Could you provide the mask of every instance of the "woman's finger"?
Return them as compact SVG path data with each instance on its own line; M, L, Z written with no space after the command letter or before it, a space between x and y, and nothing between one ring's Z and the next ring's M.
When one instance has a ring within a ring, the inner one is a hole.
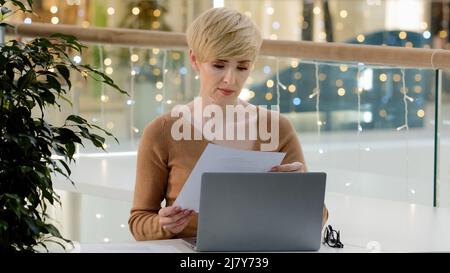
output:
M174 222L169 224L163 225L164 228L170 231L171 231L184 224L186 224L190 221L192 214L191 212L190 214L186 215L178 220L179 221Z
M178 206L169 206L167 207L161 208L158 213L160 216L164 217L168 217L179 212L182 209Z
M294 163L278 165L271 168L273 169L269 170L272 172L291 172L302 171L303 167L303 164L299 162L292 162Z
M187 216L189 214L189 210L182 210L176 214L172 215L169 217L161 217L160 215L160 224L163 225L171 224L176 222L182 218Z

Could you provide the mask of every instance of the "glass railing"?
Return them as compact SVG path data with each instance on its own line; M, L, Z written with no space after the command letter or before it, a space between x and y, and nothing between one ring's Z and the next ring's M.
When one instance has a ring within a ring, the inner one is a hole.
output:
M306 162L310 171L323 171L327 173L327 191L353 195L401 201L431 206L436 205L450 207L449 171L450 161L448 150L450 135L449 110L448 71L443 72L441 93L436 90L438 77L435 69L373 65L355 62L318 61L291 57L260 56L241 94L241 98L257 105L279 105L281 113L291 120L297 132L304 151ZM90 121L112 132L119 139L120 145L110 139L106 141L108 153L101 152L87 143L85 148L79 148L77 163L73 168L72 178L79 185L77 194L62 191L64 207L64 200L79 212L80 229L70 233L74 240L88 242L130 239L127 224L135 176L136 152L144 127L159 115L172 109L175 105L187 103L197 95L200 83L189 63L187 51L183 49L157 48L127 48L103 44L89 46L80 57L82 62L90 64L109 75L118 85L127 90L130 96L125 97L95 82L85 82L83 78L73 78L72 96L75 100L73 109L63 102L63 113L76 112ZM49 111L47 118L52 123L63 122L64 115ZM113 235L100 234L102 224L118 227ZM69 183L58 177L60 190L73 191ZM438 122L438 132L435 123L436 112L440 109L442 118ZM99 234L86 232L94 225L99 229ZM436 94L440 94L436 103Z

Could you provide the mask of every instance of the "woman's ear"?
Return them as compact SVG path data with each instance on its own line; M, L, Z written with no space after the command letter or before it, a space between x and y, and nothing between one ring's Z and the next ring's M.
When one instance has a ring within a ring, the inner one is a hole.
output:
M197 59L191 48L189 51L189 57L191 64L194 70L195 69L196 71L200 70L198 68Z

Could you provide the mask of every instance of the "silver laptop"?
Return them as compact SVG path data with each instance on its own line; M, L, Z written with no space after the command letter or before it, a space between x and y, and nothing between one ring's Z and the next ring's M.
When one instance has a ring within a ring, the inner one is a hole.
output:
M204 173L202 177L197 237L185 239L191 247L198 251L314 251L320 249L323 210L326 180L326 173L279 173L265 172L263 173Z

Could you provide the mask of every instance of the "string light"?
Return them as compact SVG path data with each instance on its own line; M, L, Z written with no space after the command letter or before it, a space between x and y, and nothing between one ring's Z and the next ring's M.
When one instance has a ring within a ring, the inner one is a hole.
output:
M136 54L132 54L130 57L131 61L133 62L137 62L139 60L139 56Z
M405 109L404 114L404 121L405 123L401 126L396 129L399 131L405 129L408 131L409 130L408 119L408 106L407 101L408 99L411 103L413 100L414 99L406 95L407 91L405 83L405 73L404 68L401 68L402 78L402 87L401 89L403 94L404 108Z
M425 39L427 39L431 38L431 32L429 31L424 31L423 34L422 34Z
M348 70L348 66L343 64L339 66L340 71L342 72L346 72Z
M272 28L277 30L278 29L280 28L280 23L278 21L274 21L272 24Z
M313 13L317 16L318 15L320 15L321 11L322 10L318 7L314 7L313 9Z
M81 63L82 59L81 58L79 55L75 55L73 59L76 64L77 64Z
M405 38L406 40L407 34L405 31L402 31L398 33L400 34L398 35L400 39L404 40Z
M58 11L58 7L56 6L52 6L50 7L50 11L52 14L56 14Z
M278 82L278 86L282 88L283 90L287 90L287 88L282 82ZM294 87L295 89L295 86Z
M158 21L154 21L152 24L152 28L154 29L158 29L160 26L160 22Z
M357 37L357 41L361 43L364 42L365 38L366 37L362 34L359 34Z
M420 118L423 118L425 115L425 111L423 109L419 109L417 112L417 116Z
M152 65L156 65L157 63L157 59L153 57L149 59L149 64Z
M269 15L273 15L274 13L274 9L272 7L268 7L266 10L266 13Z
M105 72L108 76L109 75L113 74L113 70L114 71L112 67L106 67Z
M296 86L292 84L288 86L288 90L290 93L294 93L296 90Z
M132 7L132 14L134 15L138 15L140 13L140 9L138 7L134 7L133 9Z
M405 170L406 182L407 188L411 188L409 186L409 176L408 172L409 166L409 133L408 112L408 99L411 103L412 99L408 96L407 95L407 90L405 82L405 69L401 67L402 80L402 84L404 108L404 125L401 126L396 129L399 131L405 129L406 131L406 151ZM415 194L415 191L411 191L412 194Z
M110 15L114 15L115 13L115 9L113 7L109 7L107 10L107 14Z
M252 94L252 92L254 96L254 92L252 91L251 91L247 88L243 88L240 94L239 93L239 98L242 100L247 101L253 97Z
M112 64L112 60L110 58L106 58L105 60L104 58L104 65L109 66Z
M100 99L102 103L103 102L105 103L109 101L109 97L106 95L101 95Z

